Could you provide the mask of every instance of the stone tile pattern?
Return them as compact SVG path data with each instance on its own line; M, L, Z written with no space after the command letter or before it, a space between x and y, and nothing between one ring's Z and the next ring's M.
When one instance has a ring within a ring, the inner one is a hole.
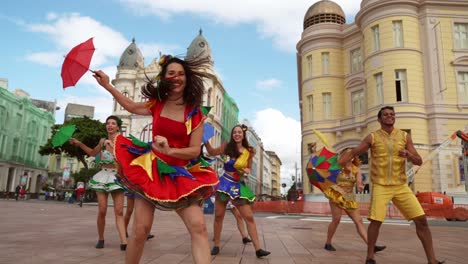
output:
M119 250L119 243L112 207L108 208L104 249L94 249L97 240L96 221L97 206L85 205L81 208L77 205L60 202L31 200L27 201L0 200L0 263L33 264L37 263L70 264L74 263L97 264L124 263L124 253ZM252 264L256 263L285 264L328 263L336 264L353 263L364 263L366 247L357 234L353 224L344 223L340 225L334 238L333 244L337 249L336 253L323 250L328 222L300 221L301 216L283 217L272 219L259 214L256 218L262 246L273 253L269 257L257 260L252 244L243 245L232 215L227 211L222 235L220 255L213 257L212 263L221 264ZM193 263L190 251L190 238L182 222L174 212L156 211L152 232L156 237L146 243L141 264L170 264ZM422 247L416 235L414 225L382 225L379 243L388 247L385 251L377 254L377 263L427 263ZM450 222L431 226L437 255L448 264L467 263L468 253L466 244L468 235L468 224L450 225ZM212 233L213 215L206 215L207 228L211 239Z

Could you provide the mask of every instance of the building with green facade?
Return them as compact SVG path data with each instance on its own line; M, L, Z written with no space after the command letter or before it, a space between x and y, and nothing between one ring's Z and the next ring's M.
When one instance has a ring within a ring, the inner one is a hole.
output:
M230 136L231 130L234 126L238 124L239 120L238 122L239 109L236 103L233 98L229 96L227 92L225 92L223 96L222 113L222 128L221 141L228 141L230 140Z
M8 84L6 80L2 79L0 90L0 192L8 191L13 193L18 184L25 185L27 192L34 194L39 192L41 186L40 181L47 176L47 156L41 156L38 152L41 145L45 144L50 136L52 126L55 122L54 113L48 109L38 108L37 100L31 100L26 92L19 90L12 92L8 91Z

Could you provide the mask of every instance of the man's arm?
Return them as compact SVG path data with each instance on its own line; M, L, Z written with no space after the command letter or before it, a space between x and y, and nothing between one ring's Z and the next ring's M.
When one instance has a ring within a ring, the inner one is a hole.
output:
M370 134L361 142L361 144L354 148L350 150L348 150L341 154L340 158L339 159L338 164L343 167L356 156L360 155L362 153L367 152L370 147L372 142L372 138Z
M415 165L416 165L420 166L422 163L422 159L421 157L416 150L413 143L411 136L408 133L407 136L406 149L402 151L399 152L399 155L408 159Z

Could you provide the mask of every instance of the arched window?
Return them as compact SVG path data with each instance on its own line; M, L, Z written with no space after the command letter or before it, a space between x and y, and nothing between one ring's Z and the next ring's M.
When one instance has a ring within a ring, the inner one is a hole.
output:
M140 133L140 140L142 140L144 142L149 142L153 140L152 137L152 122L151 122L145 126Z
M207 98L207 106L211 106L211 100L212 92L212 88L210 88L208 89Z

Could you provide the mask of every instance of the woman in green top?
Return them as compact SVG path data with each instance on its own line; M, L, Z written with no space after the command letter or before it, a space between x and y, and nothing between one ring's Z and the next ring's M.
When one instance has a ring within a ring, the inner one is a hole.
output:
M120 238L121 243L120 248L122 251L126 251L127 241L125 231L125 226L123 214L124 196L123 188L116 184L115 181L116 169L114 164L115 162L113 153L115 137L119 134L121 124L121 120L115 116L109 116L106 120L106 129L108 134L108 138L102 138L97 146L90 148L75 138L70 138L70 143L81 148L87 155L96 157L96 163L100 164L102 168L89 182L89 188L95 190L97 195L99 211L98 209L97 224L99 238L95 248L104 248L104 237L105 221L107 210L108 195L111 194L114 206L114 212L116 219L116 223Z

